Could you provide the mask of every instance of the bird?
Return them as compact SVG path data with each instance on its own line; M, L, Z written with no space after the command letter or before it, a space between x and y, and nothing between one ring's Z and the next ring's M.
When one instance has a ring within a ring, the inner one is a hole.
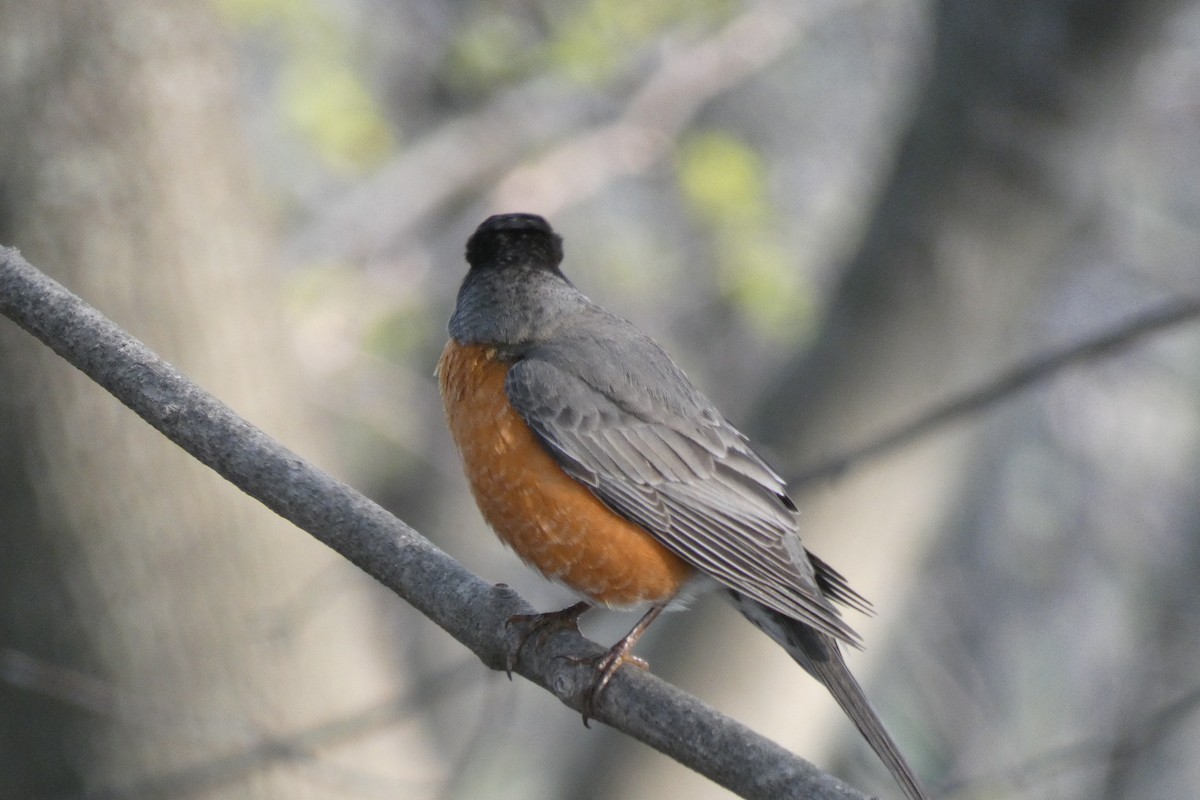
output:
M449 337L436 370L446 418L471 490L484 519L507 546L543 576L571 588L583 600L562 611L539 615L546 624L571 624L590 608L647 609L634 628L600 659L584 714L623 663L645 664L631 653L636 640L667 607L709 587L723 592L741 614L775 641L806 671L826 687L893 776L909 800L926 800L928 796L846 665L841 646L861 647L861 639L843 617L839 606L870 613L870 605L838 571L805 549L800 539L797 510L782 479L653 339L632 324L591 301L562 273L563 241L543 217L526 212L488 216L466 241L467 267L448 326Z

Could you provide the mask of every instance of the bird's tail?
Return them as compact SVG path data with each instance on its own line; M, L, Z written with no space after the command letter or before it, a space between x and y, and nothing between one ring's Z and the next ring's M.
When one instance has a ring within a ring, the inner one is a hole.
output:
M848 669L836 640L746 597L730 592L734 602L743 615L778 643L811 675L824 685L886 766L909 800L929 800L918 780L867 699L861 687Z

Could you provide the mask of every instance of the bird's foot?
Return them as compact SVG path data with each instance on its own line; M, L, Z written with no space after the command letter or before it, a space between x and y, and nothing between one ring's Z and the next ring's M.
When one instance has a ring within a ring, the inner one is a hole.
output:
M666 602L652 605L628 634L614 645L610 650L596 661L596 676L583 698L582 707L583 722L586 727L590 727L589 720L594 717L600 695L618 669L625 663L631 663L643 669L649 669L649 663L631 654L633 647L648 627L661 613L666 607Z
M582 709L583 726L590 728L590 720L595 717L600 697L606 687L621 666L628 664L644 670L649 670L648 662L630 652L634 643L627 638L621 640L599 657L571 657L572 661L579 663L594 662L595 675L591 684L583 696Z
M507 620L506 626L510 634L516 637L516 643L509 649L505 664L505 670L510 680L520 654L530 638L536 638L539 645L549 635L562 630L572 630L579 633L578 620L581 615L593 607L590 602L582 601L558 611L535 614L514 615Z

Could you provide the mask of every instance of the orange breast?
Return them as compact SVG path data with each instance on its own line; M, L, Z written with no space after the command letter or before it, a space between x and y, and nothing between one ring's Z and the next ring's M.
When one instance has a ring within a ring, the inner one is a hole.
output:
M503 386L509 364L495 360L492 349L477 345L462 346L450 340L436 369L450 430L461 454L467 478L482 514L501 539L525 561L547 577L559 581L597 603L617 607L667 600L675 595L694 571L639 527L610 510L583 485L564 473L509 403Z

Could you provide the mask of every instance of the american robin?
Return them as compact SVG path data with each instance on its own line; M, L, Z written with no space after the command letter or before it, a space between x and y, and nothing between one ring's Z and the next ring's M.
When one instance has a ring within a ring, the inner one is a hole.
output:
M486 219L466 243L469 271L461 286L437 372L447 418L475 498L487 522L520 557L546 577L561 582L586 599L555 616L572 622L593 605L649 608L633 630L602 659L591 696L593 702L648 625L676 598L704 584L721 588L744 616L778 643L831 693L912 800L927 796L842 659L839 642L858 647L860 641L835 604L868 611L869 605L840 574L801 546L795 508L784 483L654 341L631 324L591 302L561 273L562 242L543 218L530 214L503 214Z

